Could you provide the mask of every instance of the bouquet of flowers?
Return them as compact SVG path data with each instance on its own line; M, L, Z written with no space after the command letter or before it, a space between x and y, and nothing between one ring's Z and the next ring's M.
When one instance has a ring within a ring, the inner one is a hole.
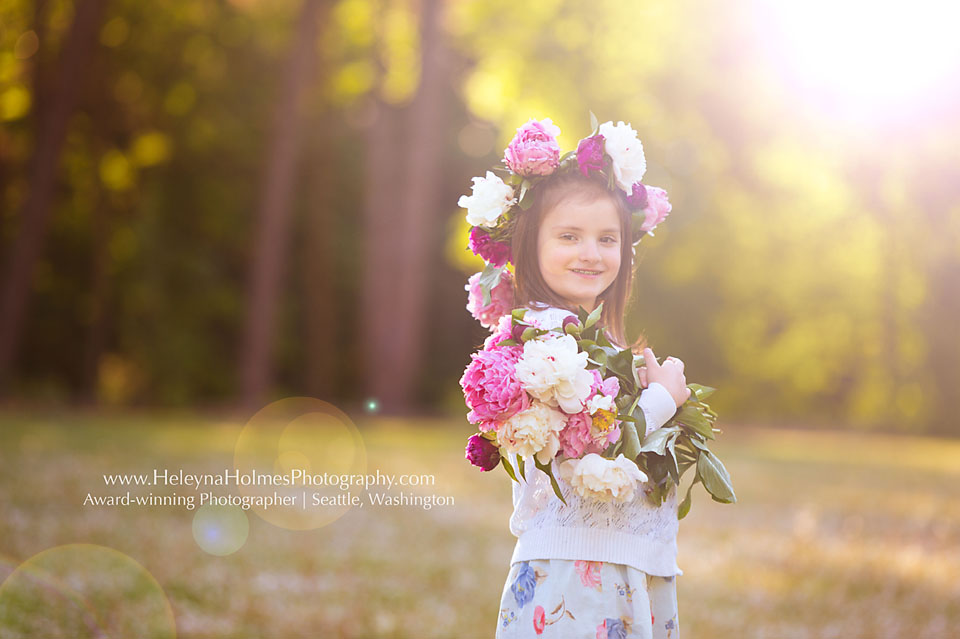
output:
M550 463L556 458L559 474L582 498L621 502L633 500L639 483L649 481L652 488L644 495L654 505L662 504L672 484L678 486L685 471L695 469L694 478L677 512L681 520L690 510L692 486L701 482L715 501L729 504L736 501L730 478L722 462L709 449L708 444L719 430L714 427L717 416L705 401L715 389L690 383L691 396L665 425L647 435L643 414L638 404L642 389L636 368L644 365L644 357L612 345L597 324L603 305L588 314L582 307L578 316L570 315L558 326L540 326L538 322L525 320L526 309L515 309L500 318L481 350L474 354L460 381L469 411L468 420L480 430L468 440L466 458L486 472L502 465L514 482L525 477L524 457L533 457L536 467L548 475L555 493L564 500Z
M531 206L537 185L557 171L577 170L585 176L598 173L605 177L609 189L622 191L632 212L633 245L665 219L671 209L665 190L641 183L646 167L641 142L628 123L599 123L591 112L592 135L579 141L577 149L561 155L556 137L561 131L550 119L532 120L520 128L505 152L503 162L483 177L474 178L471 195L459 198L471 228L468 247L485 261L485 269L469 278L467 308L491 333L481 350L474 354L460 381L469 410L468 421L480 430L468 440L466 459L486 472L501 464L512 479L525 478L524 457L533 457L536 466L549 476L555 494L565 502L551 465L555 459L560 476L583 498L621 502L634 500L639 484L649 482L643 491L650 502L659 506L690 468L695 475L677 511L681 520L690 510L692 486L700 482L715 501L733 504L736 500L728 472L707 444L715 438L717 416L706 402L715 389L690 383L691 396L665 425L648 435L640 403L641 386L637 369L645 364L643 357L614 346L598 325L602 304L588 314L582 307L556 327L525 320L526 309L515 309L510 239L518 217Z

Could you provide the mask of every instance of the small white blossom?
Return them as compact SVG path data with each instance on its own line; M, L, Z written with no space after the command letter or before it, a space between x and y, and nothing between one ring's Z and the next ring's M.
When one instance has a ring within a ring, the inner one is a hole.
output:
M512 206L516 201L513 188L505 183L491 171L487 171L485 177L476 177L472 179L473 183L471 196L461 196L458 201L459 206L467 209L466 221L473 226L495 227L500 216Z
M628 195L632 193L633 184L641 180L646 170L646 164L642 144L633 128L621 121L614 125L610 122L606 122L600 125L599 132L604 138L604 151L612 158L612 168L617 182L621 189Z

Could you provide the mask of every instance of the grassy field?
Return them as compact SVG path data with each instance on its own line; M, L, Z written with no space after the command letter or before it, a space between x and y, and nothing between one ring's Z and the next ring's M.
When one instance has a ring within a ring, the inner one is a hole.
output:
M228 420L150 416L68 416L37 418L0 415L0 582L0 639L22 636L115 636L151 627L154 636L203 637L492 637L514 540L506 526L511 511L509 478L500 470L480 474L463 460L464 441L473 431L462 421L368 419L359 423L370 471L434 475L435 485L410 490L453 498L454 505L354 508L332 523L313 530L294 530L268 523L250 509L246 542L234 553L220 557L201 550L192 529L195 511L173 506L114 507L82 505L86 493L107 494L103 473L152 473L154 468L183 469L188 473L217 473L234 466L234 452L243 424ZM740 502L734 506L715 504L698 486L690 515L681 523L678 585L682 636L695 639L717 637L948 637L960 624L960 441L830 432L777 431L729 425L715 449L730 469ZM58 551L61 565L73 565L73 576L44 581L30 567L51 566Z

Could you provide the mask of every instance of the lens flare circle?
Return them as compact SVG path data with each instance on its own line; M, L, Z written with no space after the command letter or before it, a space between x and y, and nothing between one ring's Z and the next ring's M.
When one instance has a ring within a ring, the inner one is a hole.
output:
M218 556L225 556L233 553L242 548L248 538L249 530L249 521L245 512L238 506L223 506L209 504L199 507L193 517L192 529L194 540L201 549L210 554Z
M82 639L89 637L150 637L154 639L175 638L176 624L171 606L161 586L146 568L128 555L108 547L91 544L67 544L42 551L17 566L0 585L0 625L6 636Z
M315 529L330 524L349 512L361 489L355 486L344 487L341 483L327 480L336 477L365 475L367 466L367 455L362 436L350 417L331 404L310 397L293 397L271 403L253 416L242 429L236 444L234 465L240 476L254 478L237 487L242 495L267 499L287 498L290 504L265 506L254 502L249 509L268 522L282 528L297 530ZM279 479L272 482L267 476ZM293 478L293 483L282 483Z

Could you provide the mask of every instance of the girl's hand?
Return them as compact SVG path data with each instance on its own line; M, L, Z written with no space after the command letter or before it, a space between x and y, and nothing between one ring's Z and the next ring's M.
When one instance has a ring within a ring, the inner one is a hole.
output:
M667 357L662 365L658 363L651 348L645 348L643 352L645 362L645 366L638 368L638 374L642 387L646 388L650 383L659 383L664 386L673 398L678 408L691 396L691 390L687 388L684 372L684 363L677 358Z

